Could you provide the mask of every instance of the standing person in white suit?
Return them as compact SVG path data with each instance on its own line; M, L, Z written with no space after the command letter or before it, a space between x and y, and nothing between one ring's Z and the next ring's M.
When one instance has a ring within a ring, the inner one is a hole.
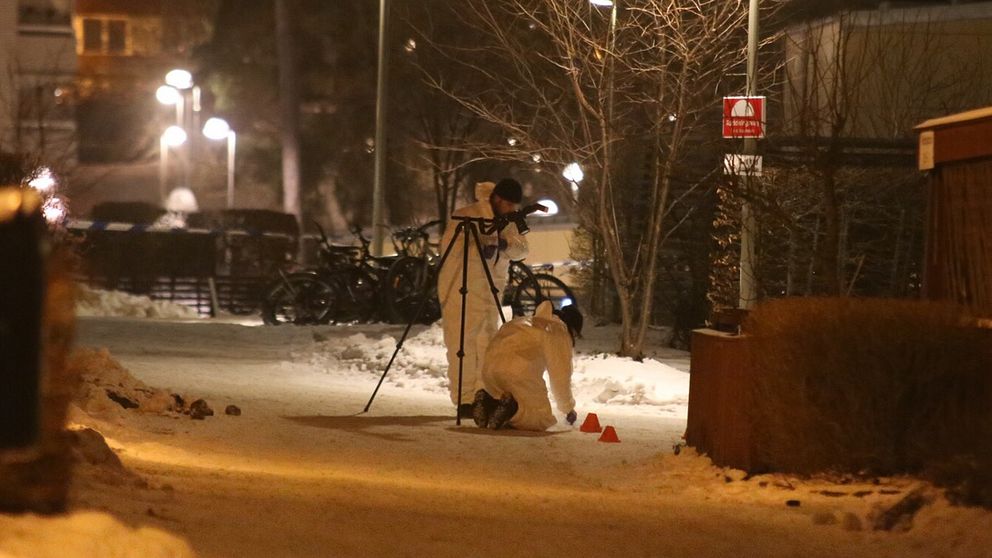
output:
M468 260L463 365L460 416L466 419L472 415L472 398L482 386L480 375L483 355L498 326L499 314L487 277L470 231L467 228L446 259L438 274L438 293L441 306L444 340L447 350L449 387L452 403L457 405L459 400L458 386L459 360L457 355L461 328L461 293L464 242L468 242L469 255ZM501 231L491 234L479 234L484 256L495 286L501 292L507 283L509 262L525 258L529 247L524 236L520 234L515 223L510 222ZM452 216L490 219L516 211L522 199L522 187L517 181L507 178L498 183L484 182L476 185L476 203L455 210ZM448 222L441 244L442 253L450 244L459 221L452 219Z
M556 424L557 420L553 413L544 376L546 370L558 410L570 425L576 421L575 401L571 390L572 356L575 337L581 334L583 317L574 304L553 312L551 301L543 301L536 310L534 316L516 318L503 325L490 344L486 353L482 373L485 388L476 393L473 404L473 417L477 426L498 429L508 425L515 429L542 431Z

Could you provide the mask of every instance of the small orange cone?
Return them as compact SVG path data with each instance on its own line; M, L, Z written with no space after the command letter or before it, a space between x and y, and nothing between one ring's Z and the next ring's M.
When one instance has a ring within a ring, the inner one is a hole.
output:
M602 432L602 427L601 427L596 413L588 413L583 423L580 427L580 432L591 433L595 433Z
M603 431L602 435L599 437L598 441L602 442L613 443L619 443L620 441L617 434L615 428L611 425L607 425Z

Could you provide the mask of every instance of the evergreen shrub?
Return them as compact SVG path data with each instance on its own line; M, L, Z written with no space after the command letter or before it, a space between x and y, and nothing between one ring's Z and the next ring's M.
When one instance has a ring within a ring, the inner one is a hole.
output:
M992 506L992 405L992 329L984 328L961 307L942 303L896 300L840 298L806 298L769 301L751 311L743 330L751 336L756 376L751 417L758 460L772 470L799 473L923 474L948 487L964 501Z

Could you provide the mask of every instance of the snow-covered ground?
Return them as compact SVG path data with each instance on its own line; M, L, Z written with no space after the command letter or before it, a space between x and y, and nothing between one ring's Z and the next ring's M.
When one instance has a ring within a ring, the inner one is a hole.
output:
M73 413L74 427L98 429L122 460L126 475L95 463L79 468L72 495L73 516L59 519L0 517L0 556L78 556L155 555L153 551L126 551L129 544L166 549L160 555L188 556L183 540L200 556L796 556L992 556L992 512L950 506L936 490L915 479L800 479L777 474L746 478L743 472L718 468L689 449L672 452L684 432L688 390L688 354L658 347L644 364L603 354L616 330L590 327L580 342L574 382L580 417L596 411L602 424L615 426L622 443L608 444L564 424L545 434L480 430L468 421L456 426L445 386L444 355L438 327L414 329L367 414L362 412L403 329L393 326L267 327L235 320L153 320L122 317L81 318L76 363L86 370L86 386ZM61 554L33 552L40 528L47 534L69 532L73 523L87 526L78 531L103 541L99 551L71 553L72 541L60 546ZM890 531L872 529L885 510L918 489L929 503L914 517ZM180 394L185 404L202 397L216 413L197 421L169 406L170 394ZM102 393L115 385L117 393L140 403L135 410L101 402ZM237 405L241 415L225 415L227 405Z

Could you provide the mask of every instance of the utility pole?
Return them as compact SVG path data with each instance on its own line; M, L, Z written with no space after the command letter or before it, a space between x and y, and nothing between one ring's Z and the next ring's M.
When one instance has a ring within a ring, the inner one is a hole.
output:
M384 232L384 202L385 190L384 186L387 158L387 134L386 123L387 101L387 74L388 16L388 0L380 0L377 82L376 115L376 125L374 149L374 175L372 216L373 238L372 249L373 255L383 256Z
M749 309L757 299L757 289L755 279L755 239L757 231L757 222L749 201L754 185L754 175L757 152L757 140L751 136L743 140L743 161L742 190L744 194L741 211L739 297L739 308ZM757 96L757 59L759 28L759 0L749 0L747 58L747 73L746 94L749 98Z

